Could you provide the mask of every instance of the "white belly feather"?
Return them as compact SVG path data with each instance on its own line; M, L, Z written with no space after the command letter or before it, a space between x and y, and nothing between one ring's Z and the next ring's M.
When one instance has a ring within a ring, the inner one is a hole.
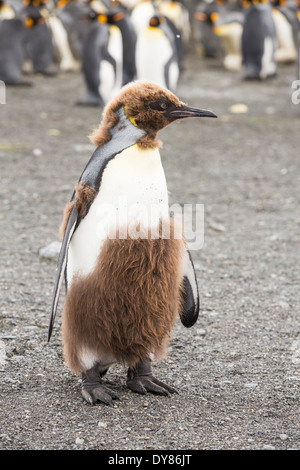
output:
M136 237L139 222L145 229L157 228L160 220L168 216L168 195L165 176L158 149L152 150L141 150L134 144L122 152L109 162L103 173L99 192L95 199L86 216L81 222L74 234L70 244L68 255L67 273L68 285L70 285L74 275L87 275L93 271L103 243L108 238L115 238L118 229L122 232L119 238L126 238L128 227L133 234L132 238Z

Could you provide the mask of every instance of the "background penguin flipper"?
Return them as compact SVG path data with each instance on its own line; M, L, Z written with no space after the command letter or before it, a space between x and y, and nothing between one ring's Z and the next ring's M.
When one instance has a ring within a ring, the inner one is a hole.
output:
M180 318L183 325L188 328L192 327L194 325L198 318L200 306L200 302L197 281L196 275L192 259L190 254L188 250L186 250L185 258L184 263L184 268L182 286L182 309L180 313Z
M67 258L67 254L69 245L71 239L77 224L78 216L78 212L76 207L74 206L69 216L64 236L62 243L57 265L57 269L55 282L53 295L51 311L48 329L48 341L50 340L54 323L57 307L62 281L64 277L65 270Z

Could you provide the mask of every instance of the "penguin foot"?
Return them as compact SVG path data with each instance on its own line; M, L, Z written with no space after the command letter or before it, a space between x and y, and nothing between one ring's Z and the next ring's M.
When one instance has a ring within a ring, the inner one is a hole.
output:
M101 377L105 374L107 370L100 372L97 365L90 369L86 373L82 373L82 386L81 390L82 396L90 405L94 405L98 401L99 401L107 405L111 406L114 399L119 400L119 396L112 390L104 385L104 383Z
M148 392L156 394L165 396L169 396L173 393L178 393L176 389L168 385L157 379L152 375L151 370L151 365L150 361L145 361L140 363L134 368L128 369L127 380L127 386L133 391L137 393L144 394Z
M34 69L34 73L37 75L42 75L48 77L53 77L58 74L58 67L55 65L53 64L49 66L44 68L40 68L38 67Z
M33 82L32 81L20 78L21 79L15 80L4 80L6 86L11 86L18 87L16 86L23 87L31 87L33 86Z
M84 97L75 102L75 105L80 106L90 106L103 107L106 105L105 104L101 96L98 96L89 92L87 92Z

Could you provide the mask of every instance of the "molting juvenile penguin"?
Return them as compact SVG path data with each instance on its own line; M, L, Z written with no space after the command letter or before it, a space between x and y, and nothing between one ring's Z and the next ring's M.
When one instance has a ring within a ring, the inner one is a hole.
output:
M263 0L259 1L251 2L250 6L246 11L242 37L242 51L243 63L245 70L244 79L264 79L276 75L276 65L275 54L277 46L276 31L272 13L271 5Z
M71 200L66 207L62 228L63 240L58 262L48 337L51 336L61 283L65 273L67 290L63 314L63 339L66 362L74 373L82 374L82 395L88 403L93 404L99 400L108 404L118 396L104 385L102 377L111 365L118 362L128 366L127 385L131 390L140 393L150 392L165 395L174 392L174 388L154 378L151 371L151 359L162 355L166 349L170 333L179 313L183 325L190 328L197 320L199 308L198 287L191 257L183 238L178 232L169 214L167 185L160 157L157 132L177 119L189 117L217 117L213 112L187 106L169 91L149 82L136 81L123 87L119 94L106 108L100 128L92 134L91 139L97 147L80 177Z

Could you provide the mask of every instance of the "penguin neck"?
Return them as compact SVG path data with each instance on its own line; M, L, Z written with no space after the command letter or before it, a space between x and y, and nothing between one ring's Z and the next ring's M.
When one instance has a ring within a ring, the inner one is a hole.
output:
M110 130L111 140L116 142L131 142L135 144L141 149L154 149L159 146L153 142L156 137L156 135L150 137L149 133L145 130L140 128L136 125L135 120L131 118L126 114L125 107L121 107L116 113L118 117L118 121ZM120 132L122 132L123 136L121 140ZM124 140L125 134L126 138ZM149 139L150 141L148 145Z
M157 139L157 132L156 130L152 128L148 128L147 130L143 129L145 133L142 138L139 139L136 143L139 148L143 150L151 150L162 147L161 146L161 142ZM126 118L130 121L131 125L139 129L136 123L134 118L126 115L126 111L122 111L125 115L125 119ZM125 110L127 108L125 107L121 109Z
M117 114L119 119L117 123L110 131L113 138L119 138L118 134L121 129L125 128L129 135L140 135L140 137L136 140L136 144L139 149L150 150L158 148L162 145L158 139L157 141L157 132L153 129L149 129L147 130L139 128L136 123L134 118L127 115L126 110L126 106L122 106L122 107L118 109Z
M98 147L100 147L112 140L124 141L123 137L120 139L120 131L124 136L126 133L126 140L134 141L140 149L153 149L161 147L161 142L157 138L157 132L153 129L146 130L138 127L134 121L134 119L128 116L125 111L125 107L121 106L118 110L109 109L107 110L104 121L100 127L90 136L90 140Z
M123 108L119 108L114 114L114 121L112 126L103 124L97 132L102 131L102 134L95 135L91 136L91 140L96 144L99 136L100 140L90 160L84 170L80 178L82 184L90 186L98 190L102 177L103 172L109 161L115 158L115 156L124 151L125 149L135 145L139 150L153 150L158 148L158 145L147 145L147 132L144 130L139 128L133 124L125 113ZM106 124L110 121L106 118Z

